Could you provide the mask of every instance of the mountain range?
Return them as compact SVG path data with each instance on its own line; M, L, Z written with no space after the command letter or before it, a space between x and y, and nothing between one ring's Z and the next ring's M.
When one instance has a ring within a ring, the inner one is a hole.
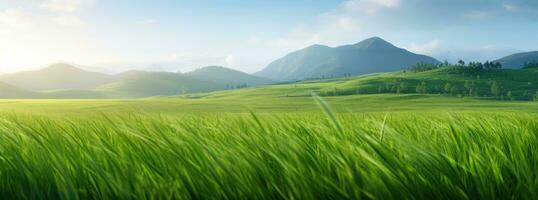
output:
M303 80L312 78L335 77L357 75L382 72L397 71L419 63L425 63L436 64L440 62L434 58L427 56L413 53L397 47L378 37L373 37L352 45L333 47L321 45L315 45L290 53L283 57L272 62L262 70L254 74L250 74L219 66L209 66L185 73L139 71L129 71L112 75L87 71L65 63L55 64L39 70L0 75L0 98L133 98L166 95L175 95L189 93L207 92L268 84L285 81ZM538 51L515 54L496 60L506 68L521 68L527 62L538 61Z
M39 70L0 75L0 98L132 98L165 95L177 95L187 93L207 92L273 83L274 81L268 79L255 76L235 70L217 66L204 67L186 74L167 72L133 71L129 71L118 74L112 75L86 71L65 63L60 63L49 66Z
M420 63L425 63L436 64L440 62L432 57L416 54L395 46L388 42L378 37L374 37L362 41L353 45L346 45L333 48L322 45L314 45L288 54L282 58L278 59L271 63L262 71L255 73L255 75L272 79L285 81L294 80L299 80L311 78L332 77L338 77L348 75L357 75L380 72L396 71Z
M104 84L109 83L115 80L115 76L93 72L89 72L64 63L59 63L39 70L33 71L17 72L19 73L0 75L0 81L24 89L35 91L41 91L65 89L93 89L98 86Z
M533 62L538 62L538 51L534 51L530 52L526 52L513 54L494 61L494 62L498 62L502 64L503 68L515 69L522 68L526 63Z

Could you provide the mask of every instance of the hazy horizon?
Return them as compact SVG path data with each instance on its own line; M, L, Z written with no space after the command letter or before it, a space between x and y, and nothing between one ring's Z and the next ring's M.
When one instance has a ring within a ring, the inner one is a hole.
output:
M259 71L272 61L290 52L315 44L334 46L356 43L369 37L378 36L398 46L414 52L431 56L439 60L453 61L460 59L471 61L493 60L513 53L537 50L534 46L538 41L534 36L538 34L538 3L528 0L473 0L442 1L408 0L359 0L311 2L306 0L294 1L212 1L206 3L167 0L163 1L138 1L134 3L127 1L82 0L8 0L0 2L0 74L42 68L53 63L64 62L74 64L88 70L112 73L131 69L161 71L188 71L205 66L219 65L249 73Z

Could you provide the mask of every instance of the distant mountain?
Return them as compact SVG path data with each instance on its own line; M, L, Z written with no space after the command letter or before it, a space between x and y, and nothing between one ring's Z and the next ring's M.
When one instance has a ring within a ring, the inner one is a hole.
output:
M40 70L20 72L12 74L0 75L0 81L13 85L17 87L29 90L36 91L56 90L63 89L93 89L98 86L104 84L109 83L115 80L114 76L93 72L85 71L68 64L59 63L61 64L55 64Z
M244 84L248 86L262 85L274 82L269 79L255 76L246 73L231 69L219 66L207 66L209 67L204 67L191 72L186 73L185 75L191 78L200 80L205 81L213 82L223 86L229 87Z
M0 82L0 98L38 98L42 96L42 94L35 92L30 91L19 88L5 83Z
M291 80L335 76L368 74L369 73L393 71L400 70L418 63L430 63L435 64L440 62L434 58L423 55L415 54L404 49L399 48L378 37L374 37L365 40L353 45L346 45L333 48L321 45L314 45L298 51L293 52L269 64L266 68L259 72L255 73L255 75L277 80Z
M165 95L178 95L183 93L204 92L225 89L225 87L213 82L206 81L195 79L179 73L160 72L134 71L130 71L117 75L119 78L117 81L97 87L97 91L115 93L115 96L128 97L143 97Z
M528 52L513 54L494 61L494 62L498 62L502 64L503 68L516 69L523 68L526 63L533 62L538 62L538 51L534 51L532 52Z

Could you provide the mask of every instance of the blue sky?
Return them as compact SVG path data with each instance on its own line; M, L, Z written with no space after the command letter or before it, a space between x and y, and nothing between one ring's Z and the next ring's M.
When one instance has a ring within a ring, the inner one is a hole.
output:
M221 65L248 72L258 71L272 61L292 51L314 44L322 44L333 46L355 43L372 36L379 36L396 45L415 52L433 56L440 60L454 61L459 59L480 61L491 60L514 52L538 50L538 1L530 0L350 0L343 1L331 0L260 1L218 0L209 1L151 0L0 0L0 72L11 72L42 67L55 62L69 62L91 69L109 72L116 72L131 69L186 71L209 65Z

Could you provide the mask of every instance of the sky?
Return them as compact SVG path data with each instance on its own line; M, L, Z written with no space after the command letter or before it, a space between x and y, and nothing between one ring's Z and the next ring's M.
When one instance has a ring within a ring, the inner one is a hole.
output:
M0 74L41 68L57 62L67 62L91 70L112 73L133 69L144 70L188 71L208 65L219 65L250 73L259 71L272 61L296 50L315 44L334 46L357 43L364 39L375 36L381 37L395 45L417 53L426 54L441 60L455 61L461 59L468 61L479 61L492 60L516 52L538 50L538 1L534 0L295 0L253 0L247 1L235 0L75 0L0 0Z

